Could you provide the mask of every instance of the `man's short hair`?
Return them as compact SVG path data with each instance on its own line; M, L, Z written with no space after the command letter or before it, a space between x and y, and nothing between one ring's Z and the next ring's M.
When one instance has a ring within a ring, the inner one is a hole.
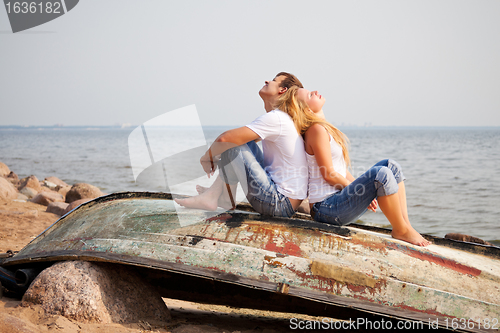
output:
M276 77L283 76L285 76L285 79L281 81L280 86L281 87L287 88L287 89L293 86L298 86L299 88L303 88L303 86L302 84L297 77L292 74L285 72L281 72L276 75Z

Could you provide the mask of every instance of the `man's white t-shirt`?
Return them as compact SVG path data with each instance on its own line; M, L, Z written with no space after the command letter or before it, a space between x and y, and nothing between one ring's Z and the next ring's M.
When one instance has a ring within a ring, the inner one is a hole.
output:
M264 166L277 186L278 191L289 198L301 200L307 198L308 176L308 168L303 139L298 133L290 116L284 112L276 109L265 114L259 117L246 126L256 133L262 140Z

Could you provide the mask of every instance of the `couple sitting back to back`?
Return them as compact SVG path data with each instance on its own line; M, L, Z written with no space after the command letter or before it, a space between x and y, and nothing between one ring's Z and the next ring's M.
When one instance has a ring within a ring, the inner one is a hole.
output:
M219 166L219 174L212 186L197 196L174 200L184 207L210 210L234 208L234 196L237 184L240 183L250 204L260 214L278 217L291 217L305 198L309 198L311 216L317 221L338 225L344 225L355 220L368 209L375 210L378 204L392 226L392 237L417 245L425 246L430 244L411 225L408 217L403 173L400 166L393 160L382 160L356 179L346 170L349 164L348 139L342 132L326 121L322 108L326 100L318 92L305 90L300 81L292 74L281 72L271 81L266 81L259 94L263 100L266 113L246 126L223 132L200 159L204 171L211 177ZM255 143L262 139L262 149Z

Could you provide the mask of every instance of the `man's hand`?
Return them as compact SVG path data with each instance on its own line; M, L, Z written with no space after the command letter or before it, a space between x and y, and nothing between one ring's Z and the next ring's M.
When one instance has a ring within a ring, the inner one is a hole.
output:
M217 162L220 158L220 155L227 150L232 148L260 138L257 134L247 127L246 126L234 129L225 132L218 136L207 152L200 158L200 162L204 170L207 174L209 178L214 174L217 167Z
M207 174L209 178L214 175L215 172L217 167L217 161L210 157L210 150L200 158L200 162L203 168L203 169Z

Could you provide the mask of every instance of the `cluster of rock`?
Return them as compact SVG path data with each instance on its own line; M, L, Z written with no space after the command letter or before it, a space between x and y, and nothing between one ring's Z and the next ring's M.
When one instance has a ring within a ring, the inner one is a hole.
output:
M61 315L80 322L117 323L136 323L142 321L162 325L170 320L170 312L156 289L139 276L132 267L122 265L106 263L96 263L80 261L65 261L54 264L42 271L31 284L22 298L21 306L39 305L47 314ZM70 185L56 177L48 177L41 181L34 175L21 179L4 164L0 161L0 199L11 200L30 201L47 207L47 211L61 216L87 201L103 195L99 188L89 184L81 183Z
M12 171L4 163L0 162L0 199L30 201L42 205L47 206L47 212L61 216L83 203L90 200L103 195L100 189L95 186L85 183L79 183L71 186L54 176L48 177L41 181L34 175L21 179Z

